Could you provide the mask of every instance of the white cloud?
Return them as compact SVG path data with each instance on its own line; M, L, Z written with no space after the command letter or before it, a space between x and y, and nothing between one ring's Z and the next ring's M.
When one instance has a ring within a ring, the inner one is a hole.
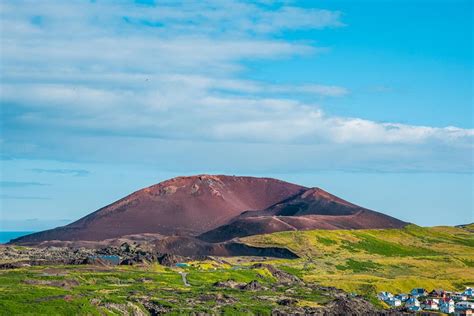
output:
M40 3L25 1L5 1L0 4L2 36L1 61L2 72L1 93L2 105L9 109L5 122L16 128L7 129L8 147L15 153L29 153L33 155L44 147L42 133L51 130L58 131L65 143L78 134L141 136L169 139L230 142L261 142L271 144L299 144L317 146L324 144L325 152L342 145L370 146L381 158L381 146L431 144L442 146L472 148L473 130L453 127L432 127L380 122L362 119L328 115L318 107L321 97L343 97L351 93L347 88L325 83L281 84L245 79L242 74L244 67L242 61L264 59L280 59L317 53L327 49L313 43L276 39L271 35L289 30L343 27L340 11L305 9L282 5L262 5L231 1L190 1L181 6L170 4L151 7L116 2L112 3L71 1L44 1ZM63 147L59 146L56 153L59 157ZM11 147L12 140L21 144Z
M327 115L316 106L289 99L273 98L255 98L212 95L211 89L216 87L243 90L260 89L249 84L231 80L218 83L199 77L174 76L161 79L154 88L143 90L117 90L55 85L5 86L3 90L4 100L28 105L29 108L50 109L56 115L50 116L47 111L42 115L34 112L20 116L21 120L30 124L80 128L119 133L143 134L148 136L173 138L178 139L229 140L278 143L296 143L379 144L418 144L428 142L441 142L455 146L470 144L474 136L474 130L451 127L440 128L392 123L383 123L357 118L347 118ZM21 93L25 87L29 94ZM186 95L179 92L186 91Z

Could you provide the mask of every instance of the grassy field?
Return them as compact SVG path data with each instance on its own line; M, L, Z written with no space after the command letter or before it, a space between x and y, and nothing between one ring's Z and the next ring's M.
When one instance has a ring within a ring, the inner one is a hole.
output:
M411 225L403 229L383 230L333 231L321 230L301 232L284 232L268 235L253 236L245 239L247 243L260 246L286 246L302 258L297 260L274 262L278 266L299 275L304 281L339 287L347 291L363 294L373 294L379 291L408 292L412 287L441 288L449 290L461 290L468 286L474 286L474 234L471 226L464 229L451 227L439 227L425 228Z
M472 227L464 228L443 227L423 228L413 225L400 230L319 231L288 232L248 237L243 240L251 245L287 247L299 255L301 259L289 260L258 259L300 278L307 284L282 285L267 268L252 268L257 259L240 257L222 258L225 262L210 261L190 262L188 267L180 268L157 265L103 267L83 265L77 266L31 267L0 271L0 315L80 315L143 314L147 304L158 310L172 314L187 314L191 311L213 312L217 314L240 315L269 315L278 304L278 299L290 297L298 301L298 306L316 307L326 303L332 299L312 285L334 286L346 291L363 295L376 304L381 304L374 298L377 291L408 292L412 287L441 288L452 290L462 290L466 286L474 286L474 235ZM221 282L231 280L244 284L256 279L264 288L256 291L215 287L215 282ZM186 272L190 288L184 285L179 272Z
M329 301L319 292L293 286L277 285L276 280L266 268L232 267L226 264L218 265L214 262L201 262L185 268L169 268L154 264L137 267L121 266L111 267L75 266L31 267L4 271L0 271L0 315L121 315L125 314L138 315L145 313L144 305L151 302L158 310L173 315L187 315L191 312L211 312L228 315L270 315L272 309L276 307L279 298L289 296L285 293L290 287L294 290L291 295L301 304L317 305ZM220 288L212 285L216 282L229 280L244 284L256 280L265 288L257 291L250 291L228 288ZM185 287L179 272L187 272L187 279L191 286Z

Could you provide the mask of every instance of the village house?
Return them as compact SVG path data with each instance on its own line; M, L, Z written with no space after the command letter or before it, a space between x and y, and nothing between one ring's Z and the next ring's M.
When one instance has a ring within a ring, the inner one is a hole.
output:
M465 310L474 309L474 302L466 301L460 301L455 304L455 309L458 310Z
M387 303L387 304L393 307L397 307L402 305L402 301L399 299L392 297L384 301Z
M437 302L436 301L432 299L428 299L421 304L421 308L424 310L430 310L432 311L439 310L439 306Z
M465 295L462 293L456 293L451 296L455 301L466 301L467 299L467 295Z
M388 292L380 292L377 296L380 300L384 301L390 298L393 298L394 297L392 293Z
M467 309L469 310L456 310L454 315L457 316L473 316L474 314L473 310L471 309Z
M445 298L446 296L446 292L444 290L440 289L436 289L432 290L428 295L431 297L440 298Z
M439 310L444 313L448 314L456 312L455 311L455 305L454 300L446 298L444 299L442 299L439 305Z
M409 307L414 306L418 306L419 308L420 304L420 303L418 299L414 297L410 297L409 299L405 301L405 306Z
M428 293L425 289L421 288L415 288L411 290L410 294L415 297L426 296L427 296Z
M405 308L410 311L414 312L421 311L420 303L417 298L413 297L410 297L409 299L405 301Z
M464 295L472 298L474 295L474 290L472 288L468 287L462 294Z
M402 294L398 294L394 297L402 301L403 302L404 302L409 299L409 295L408 294L400 293Z

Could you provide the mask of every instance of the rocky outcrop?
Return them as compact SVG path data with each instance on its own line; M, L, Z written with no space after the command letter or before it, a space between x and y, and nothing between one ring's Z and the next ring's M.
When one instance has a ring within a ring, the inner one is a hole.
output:
M235 281L231 279L230 279L226 281L219 281L213 284L214 287L219 288L238 289L248 291L256 291L264 289L264 288L257 280L253 280L248 283L240 283Z
M111 246L98 249L79 248L57 247L31 248L19 248L7 246L0 247L0 258L3 260L0 263L0 269L13 269L27 266L48 265L74 265L87 264L107 266L110 265L126 265L145 264L155 262L165 265L172 266L179 262L194 260L204 260L209 258L205 256L194 256L188 257L156 252L142 249L139 245L132 245L125 243L118 247Z

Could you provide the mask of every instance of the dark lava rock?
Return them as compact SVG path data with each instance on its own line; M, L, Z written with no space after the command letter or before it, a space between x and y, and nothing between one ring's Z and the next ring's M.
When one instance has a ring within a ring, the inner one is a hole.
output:
M169 307L164 306L156 302L150 301L142 301L141 303L143 306L151 316L156 316L165 314L169 312L170 311Z
M240 289L245 286L246 286L246 284L237 282L234 280L230 279L226 281L219 281L214 283L213 285L214 287L223 288L229 288L236 289L236 288Z
M361 298L340 297L331 302L325 306L325 313L332 315L376 315L380 314L380 311L374 308L372 304Z
M14 269L23 267L27 267L32 266L27 262L8 262L6 263L0 263L0 270L9 269Z
M174 266L178 263L186 261L186 258L181 256L170 254L164 254L160 256L157 259L160 264L166 266Z
M262 286L258 281L254 280L245 285L246 286L241 287L242 290L254 291L261 290L262 288Z
M298 301L298 300L291 298L285 298L280 300L279 301L278 299L277 304L285 306L294 306Z

